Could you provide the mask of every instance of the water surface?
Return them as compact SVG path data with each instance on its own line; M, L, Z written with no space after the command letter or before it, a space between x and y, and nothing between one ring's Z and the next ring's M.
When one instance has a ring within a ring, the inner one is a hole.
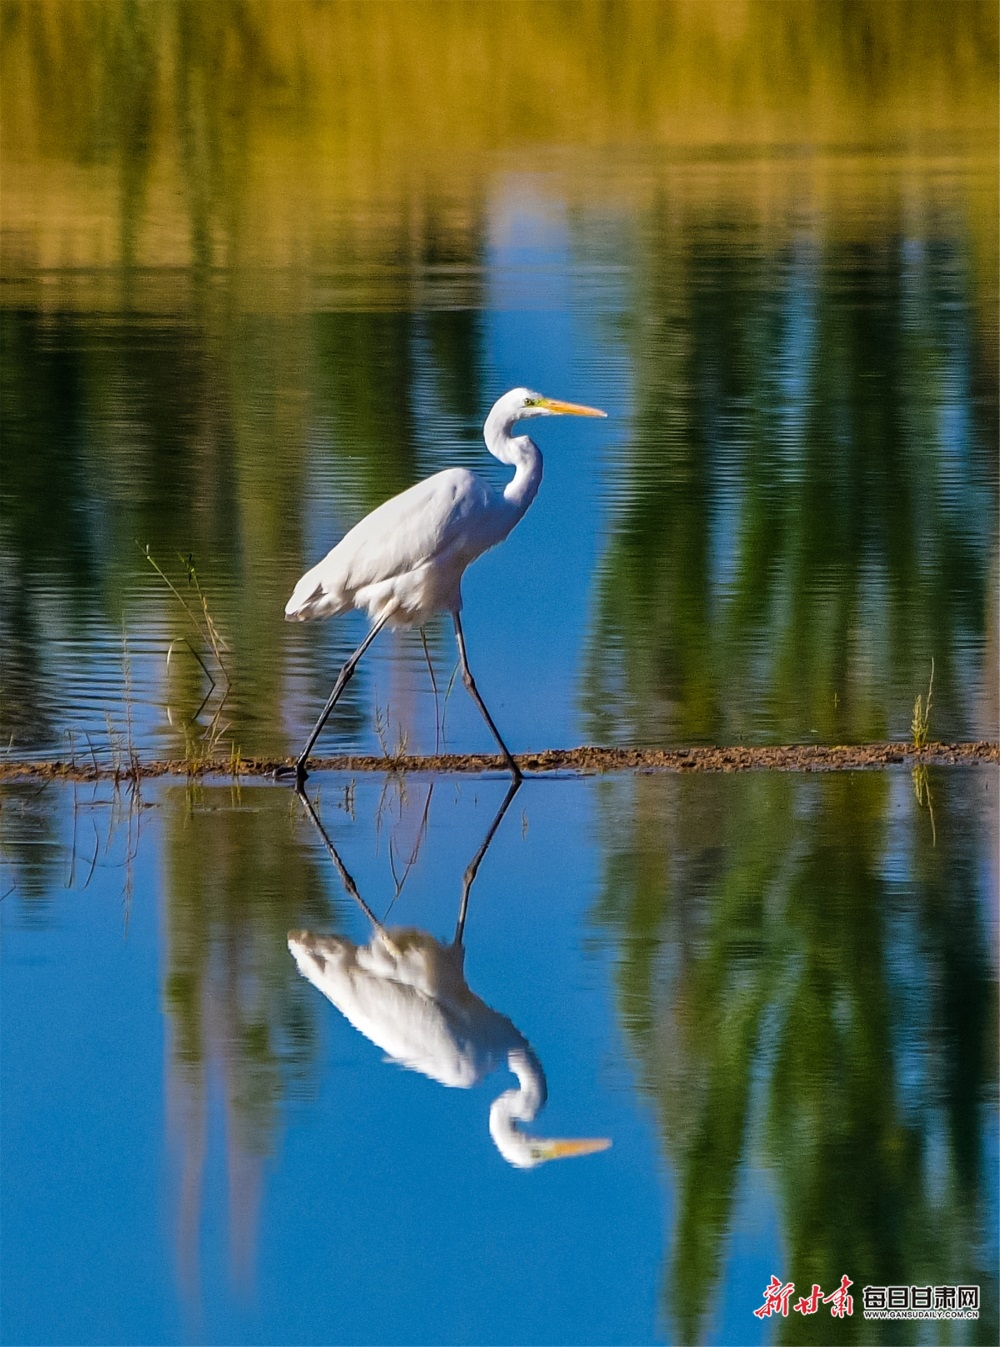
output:
M507 1165L488 1135L490 1101L517 1083L504 1066L467 1091L391 1063L298 973L285 934L296 927L365 944L373 933L297 799L279 787L194 787L160 782L132 801L64 786L3 791L4 834L15 886L3 899L4 1339L11 1342L763 1342L774 1334L752 1315L773 1272L797 1284L980 1283L984 1318L955 1327L955 1341L991 1341L997 1324L996 771L990 768L930 772L932 818L906 773L689 775L527 782L503 818L471 889L465 931L467 986L528 1041L547 1078L548 1104L528 1130L544 1135L610 1137L610 1150L524 1170ZM507 787L500 780L424 783L322 776L311 782L319 814L361 897L387 925L452 939L466 867L482 843ZM783 1341L832 1341L827 1309L820 1325L795 1314L778 1328ZM837 1327L844 1340L883 1341L859 1316Z
M485 697L515 751L598 743L857 741L904 735L934 660L934 732L942 738L997 736L997 503L995 14L968 3L953 23L933 6L913 7L903 43L897 6L861 5L835 19L813 4L748 6L738 24L725 6L577 5L567 26L552 6L240 6L215 9L101 2L5 8L4 395L4 740L19 754L65 755L295 751L364 623L287 628L281 612L294 583L367 509L442 466L464 463L499 483L508 474L485 453L480 428L494 398L519 383L608 409L607 422L538 424L547 470L538 500L510 540L468 573L466 628ZM386 636L376 644L322 742L327 749L433 748L443 730L418 639ZM201 615L190 558L226 652L229 694L205 637L143 555L145 547ZM451 748L484 748L487 734L463 696L452 697L443 728ZM442 691L455 664L445 625L429 632ZM436 100L420 83L433 60Z
M515 752L579 744L838 743L908 737L914 699L933 681L931 735L944 739L998 737L996 6L779 3L332 3L11 0L2 7L0 737L9 754L122 764L139 757L295 753L365 623L284 624L292 585L366 510L438 468L461 463L503 482L480 437L490 403L515 384L607 409L607 421L539 423L546 473L537 501L510 539L467 574L465 628L481 691ZM542 1064L549 1102L532 1125L541 1135L611 1138L610 1149L521 1171L505 1161L488 1131L492 1100L516 1083L505 1062L467 1091L395 1063L296 971L290 929L368 945L374 931L297 799L277 786L162 780L133 794L51 783L4 786L2 802L3 1340L13 1342L649 1343L884 1340L858 1317L755 1318L771 1275L811 1284L978 1283L983 1318L940 1329L940 1341L997 1340L997 772L991 768L923 773L651 775L527 782L501 822L468 899L462 996ZM490 830L506 781L320 776L309 783L340 862L379 921L411 930L398 949L445 950L460 913L464 872ZM489 739L453 672L451 635L429 627L437 699L416 633L379 637L322 738L321 750L483 750ZM939 1340L894 1324L885 1342Z

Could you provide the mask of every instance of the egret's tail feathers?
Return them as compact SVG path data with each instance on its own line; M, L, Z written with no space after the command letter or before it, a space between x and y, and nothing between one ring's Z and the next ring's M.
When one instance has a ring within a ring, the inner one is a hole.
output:
M344 612L351 606L337 590L330 590L314 569L306 573L298 582L285 608L285 620L290 621L303 621L334 616Z
M287 937L288 948L294 953L299 952L309 954L322 953L327 946L334 946L338 944L337 938L324 937L303 929L289 931Z
M345 939L334 936L320 936L305 930L293 930L288 932L287 944L303 975L309 978L312 971L321 973L327 963L334 963L343 959L348 951L353 949Z

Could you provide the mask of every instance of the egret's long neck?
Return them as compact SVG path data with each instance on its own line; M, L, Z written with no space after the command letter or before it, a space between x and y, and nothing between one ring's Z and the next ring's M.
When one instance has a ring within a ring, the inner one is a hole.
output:
M513 436L511 432L514 422L494 409L484 426L484 438L490 453L502 462L513 465L516 473L503 491L504 499L516 511L517 519L528 509L536 494L542 478L543 464L541 452L528 436Z
M508 1065L518 1078L519 1089L505 1091L493 1103L490 1111L489 1126L491 1137L504 1158L518 1167L529 1167L538 1162L532 1154L533 1138L519 1131L514 1123L532 1121L546 1102L547 1088L544 1073L540 1063L528 1045L511 1050L508 1055Z

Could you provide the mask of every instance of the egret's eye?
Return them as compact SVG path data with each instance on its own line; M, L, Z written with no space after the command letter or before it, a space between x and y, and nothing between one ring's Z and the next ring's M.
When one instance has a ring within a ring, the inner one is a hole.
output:
M537 406L540 400L536 398L525 398L523 404L525 408Z

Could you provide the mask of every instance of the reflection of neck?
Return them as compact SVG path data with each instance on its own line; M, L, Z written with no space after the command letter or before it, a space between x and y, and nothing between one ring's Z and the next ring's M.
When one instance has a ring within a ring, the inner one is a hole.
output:
M519 1080L519 1089L506 1091L495 1100L490 1111L489 1125L491 1136L504 1159L518 1167L534 1167L540 1159L536 1149L538 1140L518 1130L515 1123L532 1121L546 1102L547 1094L546 1080L541 1064L528 1045L524 1045L508 1052L508 1065Z

